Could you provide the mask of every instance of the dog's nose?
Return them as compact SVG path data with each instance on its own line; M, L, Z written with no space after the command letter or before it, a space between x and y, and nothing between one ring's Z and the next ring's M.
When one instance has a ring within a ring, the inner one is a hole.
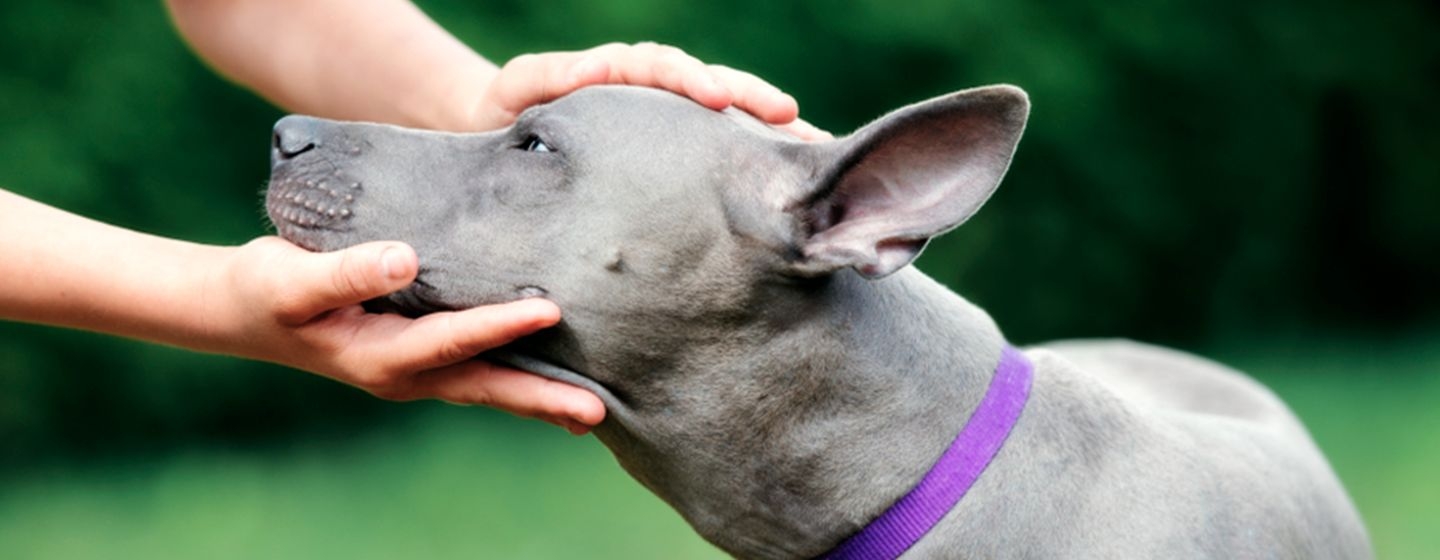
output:
M292 159L319 146L319 141L317 133L317 121L313 118L292 115L283 118L277 122L273 130L272 149L272 158L275 163Z

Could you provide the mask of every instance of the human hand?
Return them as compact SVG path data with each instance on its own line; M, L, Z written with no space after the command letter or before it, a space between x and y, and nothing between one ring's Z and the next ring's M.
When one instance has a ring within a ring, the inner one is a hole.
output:
M720 110L733 106L804 140L828 140L832 135L798 118L798 106L794 98L754 75L721 65L707 65L676 47L644 42L632 45L612 43L582 51L527 54L511 59L492 77L471 114L469 129L490 130L509 125L527 107L556 99L585 86L603 84L626 84L664 89L686 96L711 109Z
M605 407L594 394L572 385L474 359L474 355L559 322L559 307L544 299L531 299L455 312L440 312L413 319L391 314L365 313L359 303L403 288L415 279L419 264L412 248L397 242L369 243L330 253L312 253L276 237L263 237L233 250L218 276L210 279L205 311L211 338L228 344L227 352L310 371L362 389L386 400L436 399L459 404L487 405L556 424L579 436L604 419Z

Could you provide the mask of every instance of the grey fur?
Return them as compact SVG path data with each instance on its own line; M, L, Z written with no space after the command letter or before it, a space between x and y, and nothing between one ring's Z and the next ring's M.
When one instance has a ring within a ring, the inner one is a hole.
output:
M369 240L396 239L411 243L422 257L417 285L372 304L379 309L415 314L495 303L542 293L563 309L563 323L489 356L588 388L605 400L610 416L595 432L630 474L678 510L702 536L742 558L806 558L822 553L869 522L914 485L954 437L988 386L1004 339L989 315L908 265L927 240L967 220L997 186L1023 129L1029 101L1016 87L996 86L966 90L900 109L843 139L813 145L794 141L739 113L715 113L668 93L625 87L592 87L524 113L511 129L479 134L443 134L386 126L288 117L277 124L269 212L281 235L312 250L329 250ZM906 558L1367 558L1371 554L1364 528L1343 488L1298 421L1269 391L1239 373L1189 355L1123 340L1047 344L1025 351L1037 368L1031 400L1008 442L968 495Z

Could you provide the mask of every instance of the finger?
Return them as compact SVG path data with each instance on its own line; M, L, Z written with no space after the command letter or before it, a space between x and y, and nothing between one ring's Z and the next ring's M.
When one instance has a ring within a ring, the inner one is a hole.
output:
M284 268L278 268L272 274L283 275L276 283L278 287L274 297L273 314L283 324L300 325L325 312L359 303L397 291L412 282L418 270L418 258L410 246L397 242L373 242L333 252L319 254L297 251Z
M543 299L533 298L497 305L485 306L463 311L431 314L410 322L403 330L376 347L384 353L381 357L392 371L423 371L450 365L467 360L482 352L507 344L521 337L556 324L560 318L560 310L554 303Z
M798 105L794 98L784 93L774 86L751 74L721 65L710 65L709 68L718 81L732 92L734 106L772 124L784 124L792 121L798 117Z
M600 57L587 54L572 64L568 71L567 86L567 93L589 85L602 84L608 82L612 73L612 68L610 62Z
M786 124L775 126L777 128L801 139L807 141L818 141L833 140L834 136L829 132L814 126L805 120L798 118Z
M527 107L554 100L586 84L577 83L576 68L577 63L584 62L592 67L578 69L584 78L598 73L593 67L596 62L585 60L581 53L569 52L554 52L539 54L525 54L510 60L495 77L487 93L492 101L491 105L500 115L491 117L494 126L502 126L513 122L514 118ZM602 69L607 75L609 69Z
M605 408L600 399L588 391L576 386L517 370L480 361L470 361L418 374L412 386L417 393L457 404L492 406L520 416L537 418L562 426L574 432L599 424L605 418Z
M634 59L636 64L648 64L651 83L627 82L636 85L663 88L678 94L684 95L709 108L720 110L730 106L733 97L730 91L720 84L704 63L676 47L651 43L636 44Z

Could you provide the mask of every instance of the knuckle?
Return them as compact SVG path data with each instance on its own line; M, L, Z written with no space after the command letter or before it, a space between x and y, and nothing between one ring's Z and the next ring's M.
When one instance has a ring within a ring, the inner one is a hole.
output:
M494 406L498 403L492 391L484 385L478 384L467 391L464 397L464 402L468 404L480 406Z
M261 275L253 280L260 294L264 294L265 309L273 317L285 324L293 325L310 320L312 293L304 279L282 274ZM271 271L298 271L294 263L276 261L274 268L265 268Z
M729 71L738 79L748 84L746 85L760 85L765 83L765 82L750 72L731 68Z
M502 71L510 71L522 69L534 66L538 63L540 58L538 54L532 53L524 53L512 58L503 65Z
M383 394L396 394L401 376L396 371L383 367L367 367L354 372L351 379L353 384L379 396Z
M690 55L680 48L670 45L658 44L657 47L658 54L666 60L679 61L691 59Z
M522 78L526 75L540 71L543 67L545 61L540 54L526 53L517 56L507 61L496 76L496 80L504 80L508 83Z
M271 315L284 323L291 324L302 322L310 318L305 316L309 313L307 294L293 285L279 282L273 279L269 279L264 282L270 285L264 290L271 295L269 302L269 311Z
M631 45L619 42L609 42L589 49L590 53L609 58L613 58L622 52L631 49Z
M661 70L678 73L691 71L693 69L689 64L688 59L683 55L664 54L656 58L656 65Z
M473 355L455 341L451 340L443 343L436 349L436 357L438 362L446 364L450 364L460 362L469 358Z
M446 336L440 340L433 350L433 354L437 363L448 364L457 363L469 359L478 353L478 349L472 348L454 336ZM457 332L458 325L454 323L453 319L447 319L446 332L453 333Z
M332 270L330 277L333 290L338 294L348 299L364 299L372 293L370 280L364 269L363 263L357 262L355 252L349 251L342 253L340 264Z
M733 89L744 82L742 73L727 66L718 64L711 64L706 67L715 78Z

